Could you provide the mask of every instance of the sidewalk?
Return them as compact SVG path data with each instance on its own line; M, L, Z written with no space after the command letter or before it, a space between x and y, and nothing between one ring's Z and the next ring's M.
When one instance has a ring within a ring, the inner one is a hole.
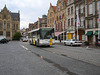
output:
M90 45L89 46L81 45L81 47L87 48L91 48L100 49L100 46ZM55 44L60 45L64 45L64 41L62 39L61 43L59 40L55 40Z

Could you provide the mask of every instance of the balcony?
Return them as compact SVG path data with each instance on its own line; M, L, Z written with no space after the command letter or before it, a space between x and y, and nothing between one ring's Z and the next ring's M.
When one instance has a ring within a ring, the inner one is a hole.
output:
M94 28L93 25L87 25L87 29L93 29Z

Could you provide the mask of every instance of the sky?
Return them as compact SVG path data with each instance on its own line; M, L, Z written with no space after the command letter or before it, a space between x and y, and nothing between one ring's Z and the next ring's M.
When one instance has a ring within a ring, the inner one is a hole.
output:
M40 19L42 16L43 15L47 14L45 15L47 15L49 7L50 7L50 3L52 3L52 5L56 6L57 2L57 0L0 0L0 12L4 7L6 3L6 5L7 9L11 11L11 12L15 12L16 13L17 11L17 14L19 10L20 12L20 29L24 28L28 28L29 23L33 23L37 21L39 16Z

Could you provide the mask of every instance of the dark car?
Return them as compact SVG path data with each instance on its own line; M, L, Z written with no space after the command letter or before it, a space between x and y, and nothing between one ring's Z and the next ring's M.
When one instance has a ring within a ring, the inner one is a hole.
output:
M0 42L0 43L4 43L2 44L7 43L10 41L8 39L4 38L5 39L1 39Z
M97 39L95 43L96 46L100 46L100 39Z

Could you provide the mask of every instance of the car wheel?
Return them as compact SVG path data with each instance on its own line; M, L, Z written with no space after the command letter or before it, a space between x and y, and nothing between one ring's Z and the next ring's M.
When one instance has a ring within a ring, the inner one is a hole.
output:
M71 46L73 46L73 44L71 42Z
M66 46L65 42L64 45Z

